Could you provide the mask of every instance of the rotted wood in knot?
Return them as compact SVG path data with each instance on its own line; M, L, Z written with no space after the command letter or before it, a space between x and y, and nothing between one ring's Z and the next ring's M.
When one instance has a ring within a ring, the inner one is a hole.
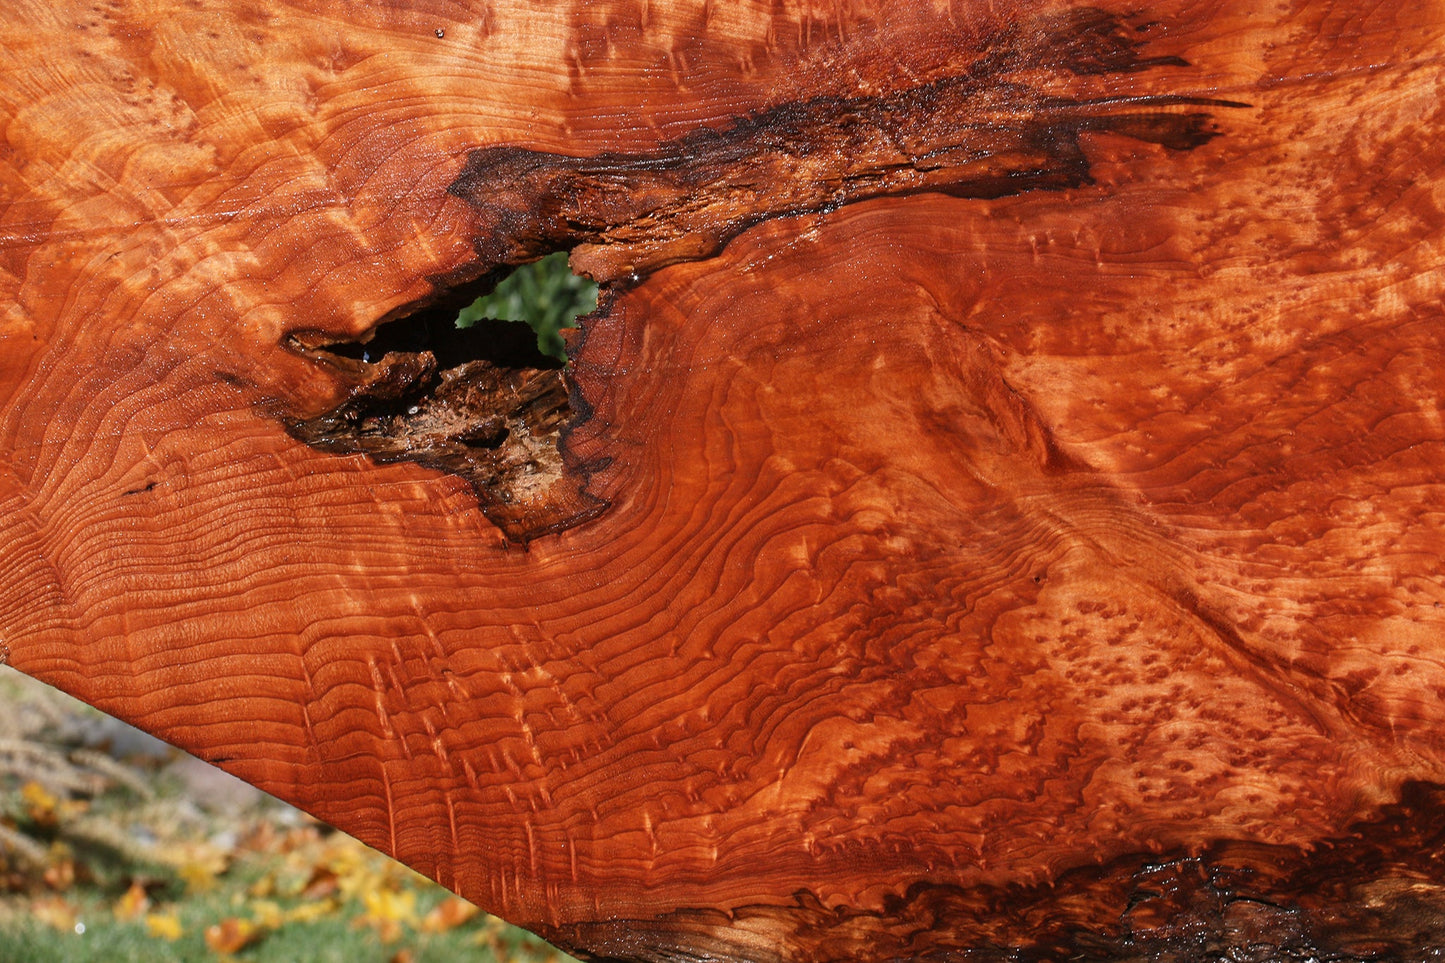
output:
M558 366L507 367L479 357L441 370L434 352L388 352L375 362L351 359L314 343L325 336L291 335L289 346L349 383L346 401L317 416L283 420L292 436L318 449L338 454L363 454L381 463L410 461L460 476L470 483L484 515L511 540L521 542L568 527L602 512L607 503L585 493L586 472L568 469L561 448L562 434L572 415L566 373Z

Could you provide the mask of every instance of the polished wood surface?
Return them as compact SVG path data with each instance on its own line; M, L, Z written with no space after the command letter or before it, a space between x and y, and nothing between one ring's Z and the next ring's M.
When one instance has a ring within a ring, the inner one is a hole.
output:
M1445 5L1432 3L946 4L645 3L26 2L0 14L0 633L13 665L186 748L381 848L491 910L596 958L749 960L1157 958L1397 958L1445 947L1445 510L1445 58ZM564 374L410 347L360 361L345 346L559 247L604 284Z

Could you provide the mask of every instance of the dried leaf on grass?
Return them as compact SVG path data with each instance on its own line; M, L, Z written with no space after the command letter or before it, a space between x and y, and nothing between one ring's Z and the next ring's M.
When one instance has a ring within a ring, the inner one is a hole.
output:
M127 890L116 902L112 911L117 920L125 921L134 920L146 912L150 907L151 903L144 887L139 882L133 882Z
M341 907L339 903L333 899L327 899L316 902L306 902L288 911L285 918L287 922L312 922L334 914L340 911Z
M330 867L323 865L318 865L313 868L312 872L300 892L300 896L307 899L326 899L337 893L340 887L339 876Z
M67 856L53 856L53 862L45 868L42 877L45 884L51 889L58 892L63 892L73 887L77 880L77 871L75 861Z
M278 903L268 900L257 900L250 903L251 916L257 925L268 930L274 930L280 928L286 921L287 915Z
M480 914L480 909L471 903L456 897L448 897L432 909L421 921L420 928L425 933L440 933L449 931L470 921Z
M362 897L366 912L353 919L353 925L358 927L369 926L375 930L383 942L390 943L400 938L404 926L415 927L417 923L416 908L416 893L411 890L396 890L386 888L363 892Z
M266 931L254 921L238 917L231 917L208 927L204 933L205 944L213 951L224 956L233 955L257 942L264 936Z
M25 815L31 823L39 827L52 828L58 824L61 801L57 796L37 781L29 780L21 787L20 796L24 806Z
M171 942L178 940L184 935L184 930L177 915L173 913L152 913L145 916L145 922L148 934L153 938L165 940Z
M162 861L173 867L182 880L186 883L187 891L192 894L208 892L214 888L218 877L227 872L232 862L232 854L222 847L203 841L178 842L161 850L156 854Z
M30 915L36 921L62 931L74 931L79 921L79 909L66 899L59 897L47 897L31 902L30 907Z

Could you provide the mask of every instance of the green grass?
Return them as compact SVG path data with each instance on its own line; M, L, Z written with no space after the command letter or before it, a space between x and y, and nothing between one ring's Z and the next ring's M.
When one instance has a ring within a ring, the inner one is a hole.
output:
M505 279L489 294L481 297L459 312L456 322L458 328L466 328L483 319L493 319L526 322L537 332L539 350L548 355L565 361L565 351L561 330L575 326L575 318L597 307L597 285L570 272L566 252L558 252L530 264L521 266Z
M542 963L566 958L538 938L485 916L441 933L423 933L407 928L390 940L383 939L372 927L355 923L365 910L357 901L343 902L337 911L305 922L289 922L265 932L260 938L228 955L207 945L206 930L228 918L254 919L255 900L241 897L228 885L205 897L191 897L172 904L160 903L156 909L178 921L182 934L174 940L153 935L145 919L117 920L112 903L93 892L67 901L76 913L76 924L67 929L27 914L4 921L0 958L9 963L207 963L227 959L242 963L363 963L403 960L412 963ZM417 902L418 911L426 913L444 897L438 891ZM286 911L300 902L290 899L272 901Z

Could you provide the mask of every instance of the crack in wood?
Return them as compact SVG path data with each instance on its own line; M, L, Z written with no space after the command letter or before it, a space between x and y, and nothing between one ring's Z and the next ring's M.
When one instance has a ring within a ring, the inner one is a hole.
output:
M603 283L629 281L668 264L712 256L735 235L766 219L823 211L879 196L934 192L979 199L1087 184L1092 176L1082 137L1105 131L1174 150L1190 150L1216 136L1207 108L1246 106L1226 100L1168 94L1075 100L1047 92L1047 78L1124 73L1185 65L1177 56L1145 57L1141 30L1112 14L1088 8L1010 28L959 50L957 73L899 91L871 96L824 96L789 102L735 120L722 130L701 129L642 153L609 152L578 158L505 146L474 149L449 189L477 210L476 261L433 281L444 301L462 285L495 283L509 268L558 250L571 250L573 268ZM326 335L293 331L287 346L327 368L347 385L347 400L317 417L285 420L291 435L325 452L363 453L383 462L409 460L468 479L484 514L515 541L558 532L598 515L607 504L586 492L586 470L568 466L558 446L570 417L569 390L562 372L473 361L443 367L427 352L397 352L372 363L343 358L326 349Z
M972 47L976 56L953 75L886 95L821 97L782 104L735 120L723 130L702 128L643 153L608 152L581 158L505 146L474 149L450 190L478 210L476 250L483 265L518 263L550 250L572 249L574 267L602 282L633 278L673 263L709 257L746 228L767 219L824 211L879 196L935 192L980 199L1088 184L1091 168L1080 139L1089 132L1108 132L1177 150L1193 149L1216 135L1207 108L1246 107L1234 101L1168 94L1075 100L1049 93L1038 77L1122 73L1186 64L1177 57L1144 57L1139 32L1111 13L1086 9L995 35Z
M1445 800L1445 788L1422 781L1404 784L1400 798L1311 849L1244 841L1221 841L1199 852L1124 856L1100 865L1073 869L1046 883L1002 889L923 880L885 898L876 910L827 905L809 890L797 890L789 904L679 910L650 919L608 920L536 929L551 942L597 961L727 960L769 963L793 958L788 934L806 933L812 960L892 959L1018 963L1084 959L1122 963L1167 960L1177 963L1215 963L1220 960L1290 963L1434 959L1430 950L1445 940L1445 892L1436 869L1445 852L1445 830L1436 816Z

